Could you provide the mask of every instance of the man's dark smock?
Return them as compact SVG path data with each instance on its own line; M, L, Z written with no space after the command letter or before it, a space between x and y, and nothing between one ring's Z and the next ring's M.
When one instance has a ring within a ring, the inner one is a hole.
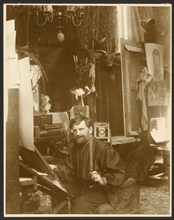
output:
M79 213L87 214L91 214L95 213L98 206L104 203L108 203L107 194L107 190L112 190L116 186L120 185L125 179L125 170L124 165L119 155L115 149L109 144L93 138L93 145L92 149L93 155L93 170L97 171L101 176L106 178L107 182L107 186L102 186L98 183L91 182L90 173L90 159L89 157L90 153L89 146L89 142L82 146L73 146L70 156L67 159L67 163L63 165L58 165L58 174L60 178L61 178L63 182L71 182L71 186L73 186L74 194L78 196L73 200L72 205L72 213L81 214Z

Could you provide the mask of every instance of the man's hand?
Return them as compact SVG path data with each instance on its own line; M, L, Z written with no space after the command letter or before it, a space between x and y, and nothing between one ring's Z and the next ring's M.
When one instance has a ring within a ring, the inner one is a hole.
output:
M94 171L90 173L91 175L91 179L95 182L97 182L101 185L106 185L107 183L107 181L105 177L101 177L99 173L95 171Z

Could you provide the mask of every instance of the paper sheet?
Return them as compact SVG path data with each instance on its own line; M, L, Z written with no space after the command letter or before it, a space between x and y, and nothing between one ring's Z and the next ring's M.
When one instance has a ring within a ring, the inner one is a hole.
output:
M13 19L14 20L10 20L6 21L5 26L5 33L8 34L14 31L15 31L15 20Z
M6 59L5 66L6 64L5 72L6 78L7 76L8 84L8 88L15 88L13 87L17 88L16 87L18 88L20 83L19 73L18 62L18 56L17 53L13 59Z
M14 58L16 54L16 31L13 31L13 32L6 34L6 38L5 43L6 47L4 48L6 49L5 52L5 56L7 59L12 58Z
M5 22L5 47L4 54L6 58L12 57L16 60L11 62L10 60L6 60L5 62L4 77L4 109L5 121L7 121L8 115L8 88L14 88L18 87L19 81L19 73L17 70L17 55L15 52L16 35L15 28L15 20L10 20ZM13 46L12 47L12 48L9 47Z
M41 172L40 172L33 168L30 168L39 175L42 176L47 176L48 174Z
M170 140L169 139L167 129L165 117L157 117L155 118L151 118L150 121L150 133L155 142L158 143L166 141Z
M30 150L34 151L34 143L33 124L33 106L32 93L31 82L30 69L29 58L27 57L18 61L19 67L20 80L19 95L19 124L20 138L22 146Z

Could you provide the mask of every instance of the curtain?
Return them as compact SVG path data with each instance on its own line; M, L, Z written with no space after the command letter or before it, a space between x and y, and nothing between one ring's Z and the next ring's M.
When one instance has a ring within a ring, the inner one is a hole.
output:
M126 26L125 28L127 32L127 33L124 32L122 37L128 40L133 41L144 41L144 31L141 25L141 21L144 20L151 18L153 18L153 7L141 6L143 7L133 6L122 6L125 7L124 13L122 14L123 18L122 17L123 22Z

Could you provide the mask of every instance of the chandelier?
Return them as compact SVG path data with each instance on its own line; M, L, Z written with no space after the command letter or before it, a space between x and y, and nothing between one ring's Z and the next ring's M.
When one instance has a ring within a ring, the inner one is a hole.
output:
M30 4L32 5L26 4L15 4L13 5L9 5L7 8L9 12L10 13L16 18L21 18L28 17L32 25L33 25L37 28L47 28L52 29L56 28L57 30L57 38L58 42L64 42L65 37L64 34L64 30L68 27L80 27L84 20L84 12L85 6L80 5L78 4L74 5L68 4L70 5L50 4L41 5L35 4Z
M71 25L78 27L83 23L84 19L84 6L73 5L63 6L57 5L59 6L49 4L47 5L38 6L36 12L35 17L36 15L36 22L38 26L43 26L51 24L49 23L54 23L58 31L57 36L57 40L60 42L64 42L65 37L62 31L66 26Z
M68 24L71 24L77 27L79 27L82 23L84 20L84 6L71 5L65 6L55 6L48 4L49 5L39 6L38 5L38 9L36 11L36 21L38 26L43 26L47 24L48 23L57 22L57 24L60 28Z

